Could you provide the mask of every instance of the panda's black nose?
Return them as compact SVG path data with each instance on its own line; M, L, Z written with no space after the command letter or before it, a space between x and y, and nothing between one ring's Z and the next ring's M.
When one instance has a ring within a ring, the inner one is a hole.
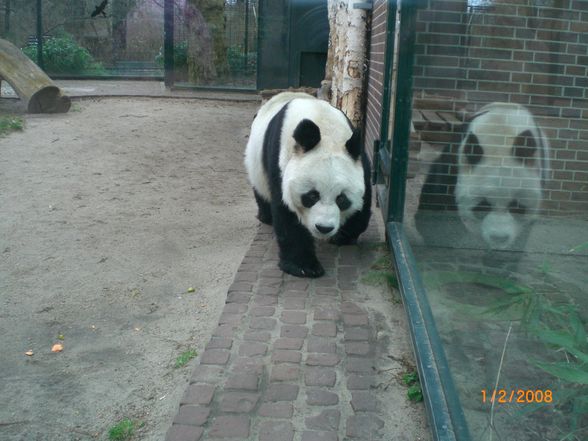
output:
M499 246L503 246L507 245L511 237L507 234L493 234L489 237L495 245Z
M315 226L319 232L320 232L323 234L327 234L332 231L333 231L334 227L332 226L326 226L318 224L315 224Z

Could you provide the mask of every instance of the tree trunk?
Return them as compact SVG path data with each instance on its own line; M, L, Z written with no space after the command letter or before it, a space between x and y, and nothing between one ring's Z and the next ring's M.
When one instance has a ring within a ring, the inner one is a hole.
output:
M353 9L353 5L357 0L329 0L329 21L330 25L329 50L327 61L325 82L331 80L331 103L343 111L357 128L362 122L362 106L364 90L364 79L366 71L366 56L367 14L365 10Z
M185 8L185 20L188 38L188 61L189 77L191 81L201 83L208 83L227 72L226 49L224 39L224 0L187 0Z
M0 79L4 79L10 84L17 94L25 103L29 113L64 113L68 111L71 103L69 97L62 95L61 91L46 74L19 49L11 43L0 38Z
M111 5L112 25L112 45L113 61L120 61L126 59L127 39L127 17L132 8L137 4L137 0L113 0Z

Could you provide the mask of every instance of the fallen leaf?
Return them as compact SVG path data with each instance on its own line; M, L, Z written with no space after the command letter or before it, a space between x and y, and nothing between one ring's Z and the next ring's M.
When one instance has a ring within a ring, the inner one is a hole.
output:
M55 344L54 344L51 349L52 352L59 352L63 351L63 345L59 343Z
M25 352L25 355L29 356L33 356L34 354L35 353L31 350L27 350L29 351Z

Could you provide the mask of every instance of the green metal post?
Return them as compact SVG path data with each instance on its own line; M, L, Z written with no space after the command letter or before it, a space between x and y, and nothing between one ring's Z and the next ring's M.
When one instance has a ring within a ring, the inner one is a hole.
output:
M395 100L394 123L392 143L392 157L387 222L402 222L403 220L410 134L410 129L412 109L412 73L414 61L414 47L416 32L416 23L417 3L413 0L401 0L399 46L397 78Z
M244 51L244 74L246 74L248 69L249 37L249 0L245 0L245 23L244 48L243 53Z
M44 70L43 49L43 35L42 4L42 0L37 0L36 5L36 26L37 48L37 63L40 68Z
M175 80L174 44L174 4L173 0L164 0L164 80L165 86L169 88L173 87Z

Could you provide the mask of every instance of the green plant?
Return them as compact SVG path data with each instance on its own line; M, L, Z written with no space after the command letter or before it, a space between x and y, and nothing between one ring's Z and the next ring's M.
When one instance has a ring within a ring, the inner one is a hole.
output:
M557 379L557 401L556 406L561 409L566 409L572 431L581 431L584 435L588 435L588 344L587 325L580 314L576 305L570 304L557 304L544 297L537 305L533 314L541 318L532 321L533 326L529 327L529 332L545 345L560 361L545 361L537 359L531 361L535 366ZM581 439L572 437L568 439Z
M125 418L109 429L109 440L114 441L124 441L130 439L133 435L137 427L140 427L140 424L127 418Z
M433 271L423 274L427 288L437 289L446 284L475 284L493 288L499 291L490 305L486 308L470 309L480 314L496 316L500 320L508 319L520 323L521 328L527 335L532 336L546 348L544 357L531 359L530 364L553 378L551 381L554 399L551 403L532 403L521 410L521 414L535 412L549 405L564 420L556 425L570 429L560 440L575 441L586 438L588 431L588 364L588 323L573 300L555 290L548 282L553 272L552 266L547 260L537 267L538 274L537 278L545 282L546 288L536 289L503 277L472 272L455 272ZM588 247L588 242L571 249L570 252L578 252Z
M0 115L0 136L4 136L11 132L16 131L22 131L24 127L24 120L20 117L12 115Z
M370 271L365 274L361 279L362 282L368 285L379 285L387 283L391 288L398 288L398 280L395 274L391 272L392 264L391 258L389 254L387 254L377 259L372 265Z
M256 62L257 54L253 52L247 53L249 54L244 54L242 48L238 46L232 46L227 49L227 61L229 68L230 73L235 74L247 74L255 71Z
M187 41L182 41L174 44L174 67L179 68L187 67L188 61L188 45ZM164 64L164 59L163 48L160 48L159 53L155 56L155 61L158 65L163 66Z
M104 72L104 68L100 63L96 62L88 50L77 43L71 35L65 33L59 36L50 37L45 40L43 44L43 54L44 68L47 72L54 73L86 73L90 72L100 74ZM25 54L33 61L37 62L37 45L33 44L22 49Z
M402 374L402 380L404 384L408 386L407 392L407 396L410 401L417 402L423 401L423 395L417 371L410 371Z
M196 350L187 350L180 354L176 359L174 367L176 368L180 368L184 366L192 359L198 355Z

